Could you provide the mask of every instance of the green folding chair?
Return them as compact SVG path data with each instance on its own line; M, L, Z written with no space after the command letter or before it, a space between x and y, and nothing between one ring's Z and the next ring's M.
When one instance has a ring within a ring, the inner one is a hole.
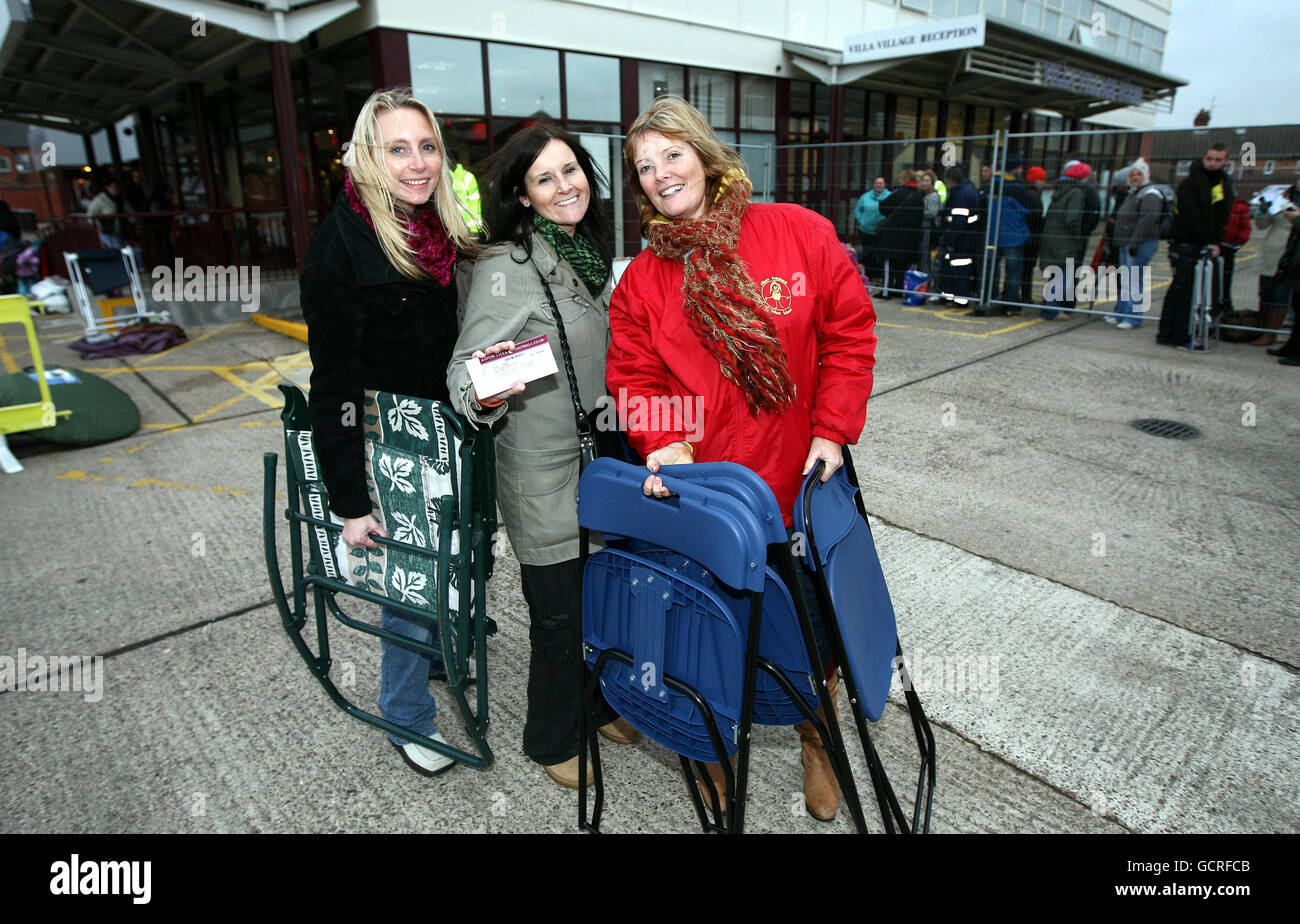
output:
M496 529L492 433L484 427L467 436L463 421L443 403L380 392L366 392L363 412L367 482L376 516L392 538L373 537L379 548L341 550L342 522L331 513L313 442L306 398L297 387L283 384L288 503L282 514L289 523L292 583L286 594L276 545L277 454L264 454L264 543L271 588L289 638L332 701L352 717L475 768L486 769L494 760L485 735L489 724L486 638L497 630L486 614L485 586L492 567L492 539ZM447 687L463 717L473 752L440 742L367 712L346 698L330 677L329 617L350 628L441 659L446 666ZM347 615L339 605L340 595L386 606L438 625L439 645L424 644ZM314 651L303 633L310 615L315 616L316 642ZM474 658L477 701L470 705L470 659Z

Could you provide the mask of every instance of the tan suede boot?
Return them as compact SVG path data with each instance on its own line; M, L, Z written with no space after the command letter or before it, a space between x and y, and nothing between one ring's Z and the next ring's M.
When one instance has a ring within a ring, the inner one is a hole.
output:
M806 810L815 818L822 821L832 821L836 815L840 799L840 791L830 759L812 722L805 722L794 726L801 739L801 758L804 769L804 793ZM830 709L834 709L839 685L837 674L828 680ZM824 703L818 710L818 719L826 723L826 711Z
M1261 327L1268 328L1272 330L1280 329L1281 325L1285 318L1286 309L1284 307L1266 306L1261 310ZM1259 346L1271 346L1276 340L1276 334L1267 333L1250 342L1250 345Z
M728 800L726 794L725 774L720 763L704 763L705 767L717 793L720 810L725 814L728 808ZM712 817L712 803L707 786L701 778L700 783L700 794L708 815ZM735 766L735 758L731 759L733 770Z

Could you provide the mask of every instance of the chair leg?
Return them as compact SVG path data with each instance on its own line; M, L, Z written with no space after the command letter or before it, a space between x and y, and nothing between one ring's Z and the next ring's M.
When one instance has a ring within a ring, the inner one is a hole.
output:
M8 446L6 438L4 434L0 432L0 467L5 473L12 474L23 471L23 467L11 451Z

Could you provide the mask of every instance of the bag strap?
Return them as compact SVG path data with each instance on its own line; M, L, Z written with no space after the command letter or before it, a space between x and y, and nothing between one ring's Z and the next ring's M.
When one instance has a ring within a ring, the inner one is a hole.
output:
M563 321L549 284L539 268L533 265L549 304L556 325L561 347L563 363L568 380L571 397L573 403L577 433L580 443L584 438L592 440L591 426L582 404L571 354Z

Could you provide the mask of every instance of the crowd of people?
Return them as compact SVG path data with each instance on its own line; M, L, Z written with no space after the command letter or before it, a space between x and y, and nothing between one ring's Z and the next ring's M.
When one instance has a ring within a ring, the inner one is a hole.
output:
M912 267L929 277L930 303L970 304L970 315L1019 315L1033 305L1043 320L1063 320L1075 310L1074 287L1045 284L1052 272L1072 280L1079 267L1117 269L1114 291L1097 292L1103 304L1113 303L1103 319L1120 331L1138 329L1150 304L1149 271L1165 241L1174 276L1165 296L1157 338L1159 343L1188 349L1196 263L1204 257L1222 258L1222 297L1213 307L1216 319L1233 310L1232 291L1236 254L1255 230L1262 232L1258 313L1233 318L1267 330L1251 343L1268 348L1286 364L1297 364L1290 347L1272 347L1292 305L1295 256L1294 219L1300 216L1300 181L1283 194L1297 207L1278 209L1265 200L1253 206L1235 193L1225 169L1227 146L1214 143L1175 188L1155 183L1148 163L1141 156L1118 172L1107 210L1092 166L1076 155L1068 156L1055 179L1013 150L1006 157L1005 170L995 174L988 163L980 167L977 187L960 166L946 168L942 190L933 170L903 169L893 190L884 176L877 176L855 206L860 259L871 281L881 283L884 300L905 290L905 272ZM978 304L979 273L990 273L988 303ZM1090 250L1097 227L1104 229L1100 241Z

